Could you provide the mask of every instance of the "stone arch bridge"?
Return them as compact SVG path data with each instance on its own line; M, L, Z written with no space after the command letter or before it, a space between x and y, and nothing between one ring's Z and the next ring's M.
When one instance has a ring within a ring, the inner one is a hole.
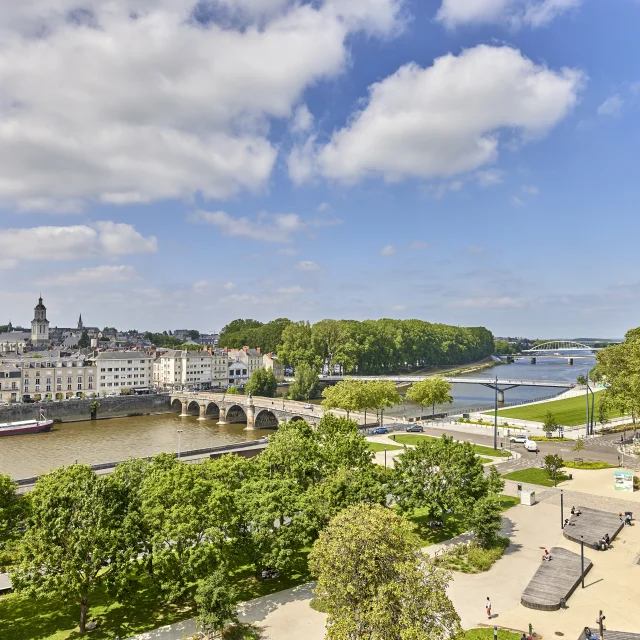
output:
M191 416L198 416L198 420L215 420L220 424L247 423L247 429L271 428L277 428L280 424L298 419L303 420L316 427L324 414L323 408L315 404L312 409L305 409L305 403L275 398L251 397L241 395L211 392L200 392L191 394L171 394L171 408L175 411L179 411L182 417Z

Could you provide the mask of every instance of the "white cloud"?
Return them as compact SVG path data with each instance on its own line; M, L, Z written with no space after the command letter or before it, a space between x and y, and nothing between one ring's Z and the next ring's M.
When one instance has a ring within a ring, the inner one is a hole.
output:
M304 290L301 286L297 285L292 285L294 286L282 287L275 289L277 293L285 295L298 295L304 292Z
M494 309L507 309L520 308L526 305L523 301L513 297L507 296L485 295L479 295L475 297L466 298L455 301L448 306L455 308Z
M396 249L395 246L391 245L387 245L380 250L380 254L383 256L388 256L392 255L396 253Z
M449 28L464 24L503 23L514 28L522 26L539 27L546 25L561 14L582 4L582 0L443 0L436 17Z
M237 286L236 283L230 281L225 283L203 280L201 280L194 283L193 286L194 291L199 292L215 290L219 290L230 291L235 290Z
M312 261L302 261L297 264L296 269L303 271L311 271L315 272L323 270L318 264Z
M349 60L347 41L357 31L386 36L398 30L401 0L321 0L312 4L277 0L220 0L211 6L191 0L32 0L4 3L0 21L0 85L3 91L0 100L0 201L23 208L69 208L90 198L111 203L140 203L169 198L189 198L198 193L207 198L228 198L240 191L262 189L270 175L277 155L277 144L269 139L271 119L288 119L307 86L342 73ZM233 20L217 17L216 5L226 7Z
M76 271L67 273L62 273L44 280L42 283L48 286L63 285L75 285L73 286L122 283L140 280L136 271L132 266L124 265L102 265L102 266L87 268L82 268Z
M398 304L399 305L395 305L391 306L391 310L396 311L403 311L407 309L406 305L402 305Z
M0 253L5 267L15 266L21 261L67 261L97 257L115 257L128 254L144 254L157 252L157 241L154 236L144 237L132 225L107 221L103 221L87 225L61 226L44 226L28 228L0 229ZM37 247L37 250L25 250L25 247Z
M290 124L290 130L294 133L303 133L308 131L312 128L314 119L306 104L303 104L296 108Z
M276 251L276 253L280 255L293 256L298 255L299 251L299 250L292 248L281 248Z
M317 208L317 212L320 213L324 213L331 210L331 208L332 208L330 204L326 202L322 202Z
M431 193L436 199L440 199L444 197L447 193L456 192L460 191L464 185L463 181L459 180L456 180L448 182L442 182L437 184L433 184L427 185L426 190Z
M511 204L515 206L522 206L524 205L524 201L520 198L517 196L513 196L511 199Z
M306 227L297 214L270 214L262 212L254 220L247 217L236 218L223 211L211 212L200 210L190 216L189 220L193 222L209 224L219 229L223 235L234 237L243 237L273 243L285 243L291 241L294 233L302 230Z
M413 241L409 243L409 248L414 249L425 249L432 248L436 245L422 241Z
M328 178L354 183L369 176L381 175L389 182L409 177L424 178L445 177L474 170L497 160L500 141L516 137L520 143L542 136L561 120L574 106L585 78L582 72L567 68L557 71L535 64L514 48L480 45L456 56L449 54L435 60L432 66L424 69L415 64L405 65L392 75L370 87L368 100L362 110L353 116L346 127L334 133L328 145L315 150L318 170Z
M533 185L523 185L522 187L522 191L527 194L530 195L538 195L539 193L539 188Z
M625 103L624 99L619 94L615 94L610 96L598 107L597 112L598 115L603 116L620 117L622 109Z
M476 172L476 176L478 184L483 187L491 186L503 183L504 179L504 173L502 170L494 169L489 169Z

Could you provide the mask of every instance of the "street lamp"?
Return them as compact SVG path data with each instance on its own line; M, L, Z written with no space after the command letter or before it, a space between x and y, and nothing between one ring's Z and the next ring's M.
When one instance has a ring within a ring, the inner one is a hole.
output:
M497 450L497 427L498 405L498 378L496 374L495 383L495 393L494 416L494 447L493 445L494 450Z
M560 503L561 509L561 529L565 528L564 527L564 521L563 502L563 489L561 489Z
M585 536L581 535L581 578L582 586L583 590L585 588L584 579L584 537Z
M177 429L178 437L178 447L177 456L178 460L180 460L181 452L181 435L183 432L182 428L181 430L180 428L178 431Z

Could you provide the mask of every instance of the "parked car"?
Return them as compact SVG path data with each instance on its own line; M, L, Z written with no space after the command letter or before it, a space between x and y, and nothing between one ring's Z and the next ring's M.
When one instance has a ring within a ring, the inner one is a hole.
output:
M267 567L262 571L261 575L262 579L266 580L267 579L274 579L279 577L280 573L278 569L271 567Z
M385 427L378 427L374 429L370 432L372 436L373 435L384 434L388 433L388 429Z
M33 398L29 397L23 397L22 400L23 403L35 403L35 401Z
M511 443L518 443L523 444L529 439L527 435L517 435L511 437L510 440Z
M0 402L0 406L10 406L10 403L5 401L1 401L3 402Z
M417 424L416 424L411 425L406 427L406 432L424 432L424 430L422 426Z
M536 442L532 440L526 440L526 442L524 442L524 447L527 451L531 452L535 452L539 449L538 448L537 442Z
M305 404L304 407L304 409L309 409L313 410L313 405L311 404Z
M114 392L109 392L106 397L115 397L117 394Z

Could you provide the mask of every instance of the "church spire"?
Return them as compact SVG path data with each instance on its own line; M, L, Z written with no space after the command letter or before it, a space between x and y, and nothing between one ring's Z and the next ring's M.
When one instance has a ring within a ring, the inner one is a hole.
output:
M78 323L78 329L83 329L83 325L82 316L80 313Z

